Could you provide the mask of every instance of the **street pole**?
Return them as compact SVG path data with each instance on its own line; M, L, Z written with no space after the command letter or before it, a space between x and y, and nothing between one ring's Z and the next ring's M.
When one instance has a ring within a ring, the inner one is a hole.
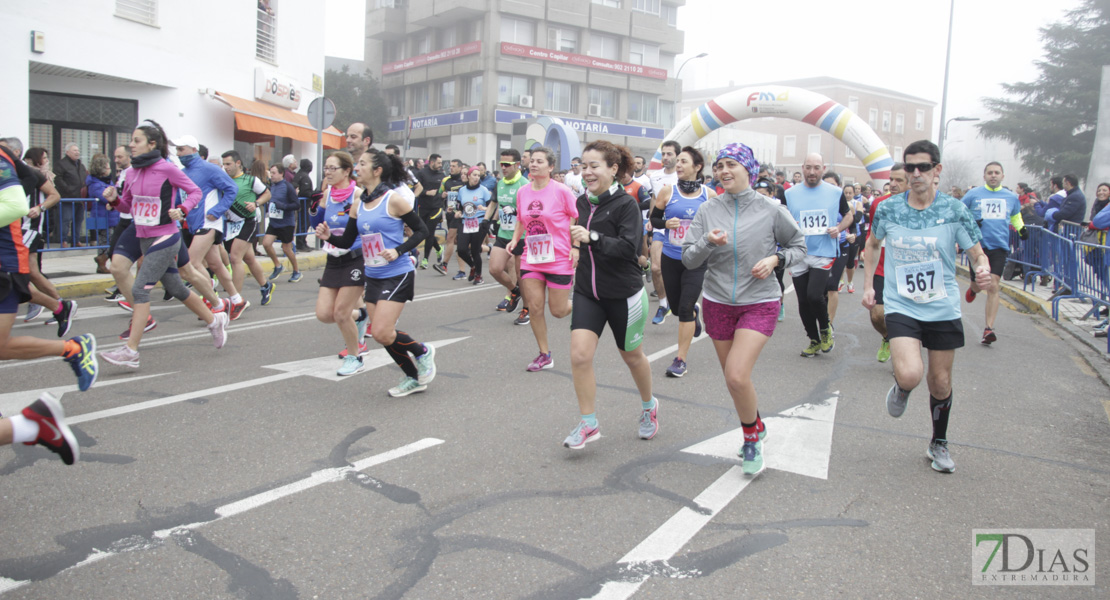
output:
M950 20L949 25L943 87L940 120L940 122L946 126L945 122L947 109L947 101L949 77L952 37L954 17L954 8L955 0L951 0L950 5ZM946 132L942 129L938 146L943 161L943 150L945 142Z
M680 78L682 70L690 61L701 58L706 57L708 54L704 52L687 59L681 64L675 76L676 82L676 87L674 95L674 100L673 117L676 124L679 119L679 108L680 94L682 87L681 79Z

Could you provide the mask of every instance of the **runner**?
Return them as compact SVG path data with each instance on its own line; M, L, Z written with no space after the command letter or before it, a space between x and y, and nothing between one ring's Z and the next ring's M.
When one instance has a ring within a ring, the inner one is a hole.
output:
M105 301L117 303L128 299L118 284L120 277L116 272L114 265L115 252L118 242L124 231L132 226L132 218L130 214L126 214L116 210L121 213L119 223L112 233L109 243L109 271L118 283L107 290ZM130 148L126 145L119 145L114 152L114 161L116 165L116 178L114 184L117 196L125 183L127 174L130 169ZM125 287L129 295L130 284ZM127 271L129 277L130 269L130 264Z
M869 310L872 327L882 336L882 341L876 356L878 362L886 363L891 357L883 302L885 249L880 249L871 287L875 290L875 304ZM904 193L907 188L907 181L903 162L898 162L891 167L890 182L883 187L889 192L878 198L871 203L868 214L868 222L873 224L876 211L880 203L891 197ZM870 238L870 230L867 237Z
M449 263L456 249L458 232L461 225L459 209L458 190L465 187L466 183L463 178L463 165L459 159L451 159L449 169L450 175L441 181L438 189L441 198L445 203L446 229L443 257L439 264L432 267L445 276L450 268ZM466 263L458 255L457 259L459 270L452 280L459 280L467 278L467 273L463 270Z
M828 317L827 290L831 269L839 253L837 238L850 225L852 218L841 189L821 180L825 169L822 156L815 153L807 156L803 164L804 177L803 184L793 186L786 192L788 209L794 217L806 238L807 255L804 260L792 263L791 274L799 305L799 314L810 343L801 353L803 357L814 357L818 351L827 353L833 349L834 343Z
M481 173L479 167L471 167L466 174L467 185L457 191L460 210L459 226L457 235L458 251L460 257L470 268L469 281L476 285L482 284L482 246L488 235L489 225L487 214L492 196L488 189L481 185Z
M265 275L252 250L252 245L257 228L257 221L255 217L257 207L269 201L270 193L265 184L259 178L244 172L241 158L237 151L231 150L221 154L223 168L237 185L237 195L226 216L224 245L229 255L233 273L233 284L235 292L232 296L233 310L237 315L251 305L241 298L247 268L260 287L262 306L268 305L272 299L272 295L275 285L265 279Z
M569 187L576 196L583 194L585 190L583 182L582 167L582 161L581 157L574 157L571 161L571 171L565 173L563 183Z
M517 192L529 182L521 175L520 154L516 149L504 149L500 155L500 169L503 177L497 182L496 190L497 206L492 205L487 208L487 218L491 218L499 224L494 245L490 253L490 275L508 290L508 294L496 308L497 311L514 312L521 299L521 291L519 285L520 258L525 246L520 244L512 255L505 249L515 230L516 218ZM528 310L525 306L517 320L521 324L528 324Z
M19 305L30 300L30 257L22 235L22 217L28 214L29 208L20 180L33 177L32 168L10 154L7 149L0 148L0 360L26 360L59 355L70 365L78 379L78 388L84 392L95 383L98 375L98 365L96 357L96 338L90 334L83 334L65 341L50 341L28 336L12 337L11 332ZM22 437L20 441L31 441Z
M662 251L667 232L661 229L657 229L653 226L652 239L649 252L649 258L654 292L659 301L657 311L652 321L653 325L660 325L664 323L667 315L671 311L662 274ZM653 197L658 197L662 191L663 187L668 185L673 188L677 184L678 178L676 167L677 158L682 147L677 141L667 140L661 146L661 159L664 169L648 172Z
M679 319L677 355L665 372L668 377L682 378L688 371L686 359L693 339L701 335L702 327L699 319L700 307L698 301L701 294L706 269L704 265L690 270L681 262L682 244L693 218L703 203L717 196L716 192L700 183L705 160L699 151L689 146L681 149L676 161L677 191L666 183L657 195L651 215L651 221L655 232L666 232L662 247L661 260L662 274L666 295Z
M224 216L239 192L237 186L224 170L205 160L199 154L200 145L193 135L185 135L173 142L186 175L200 188L203 198L201 209L190 212L182 229L182 235L188 249L190 268L183 274L214 312L228 311L229 319L236 320L247 305L241 300L237 303L232 300L238 293L231 276L224 267L218 249L222 243L225 223ZM222 301L214 289L209 270L214 273L230 298Z
M338 355L343 360L338 375L350 375L363 370L361 356L369 352L363 341L370 318L360 304L360 297L364 284L364 265L361 246L340 248L325 242L322 247L327 256L316 305L316 317L321 323L338 325L346 347ZM347 152L335 152L326 159L323 174L324 191L318 207L312 217L312 224L318 227L322 223L326 223L332 235L341 236L347 227L354 198L360 197L363 191L351 177L355 166Z
M829 323L829 329L833 338L835 338L835 321L837 313L839 300L839 294L843 287L843 275L847 266L849 249L855 239L855 235L852 231L854 226L850 226L847 230L841 231L837 239L839 254L836 258L831 269L826 288L827 304ZM840 176L833 172L826 172L822 179L827 183L840 187ZM851 208L854 202L854 186L849 184L843 187L846 201ZM855 218L853 214L853 223Z
M401 397L425 390L436 374L435 349L431 344L422 344L395 327L405 303L414 298L415 267L405 254L420 243L428 233L426 227L409 202L395 190L405 179L404 165L400 158L369 149L359 158L359 185L370 192L362 192L358 202L352 203L350 217L356 219L355 227L345 227L341 236L333 236L327 222L321 223L315 232L319 238L341 248L353 246L358 239L365 262L365 310L374 324L372 335L377 342L383 346L405 374L399 385L389 390L390 396ZM415 233L407 240L403 240L403 229L406 224ZM362 357L354 357L358 363L355 373L362 369Z
M847 199L849 207L853 212L853 224L848 228L846 252L842 253L846 256L844 271L844 277L847 283L847 291L850 295L855 292L854 281L854 272L856 268L857 257L863 241L862 229L867 213L861 196ZM837 276L838 290L840 280ZM858 189L858 183L852 190Z
M262 243L265 251L273 263L274 268L268 279L272 281L284 271L284 266L277 256L273 246L275 239L281 242L284 256L289 260L293 272L288 282L295 283L301 280L302 276L293 247L296 212L299 208L299 201L294 188L285 178L286 171L282 165L276 163L269 168L271 200L268 204L269 223Z
M436 231L438 224L442 221L445 199L439 195L439 188L444 178L442 170L442 157L438 154L432 153L423 168L417 171L416 177L423 191L419 196L418 212L429 233L424 246L424 256L420 263L420 268L426 269L433 247L437 253L437 257L433 262L433 266L441 264L444 253L438 242ZM446 267L441 274L446 274Z
M133 215L134 230L142 252L143 262L131 291L134 302L131 329L127 344L115 350L102 352L100 356L112 364L133 368L140 367L139 346L150 311L150 292L160 280L166 291L179 300L206 323L218 350L226 343L227 312L211 313L199 296L185 288L178 273L178 265L188 265L187 253L182 264L181 234L175 222L180 220L203 199L200 189L179 169L168 161L168 138L160 125L149 119L134 130L131 143L132 167L130 182L117 201L121 209ZM188 195L184 203L175 208L179 189Z
M58 400L48 392L43 392L39 398L16 415L0 419L0 446L22 443L26 445L40 445L57 454L66 465L72 465L80 459L80 449L76 437L65 422L64 410Z
M769 178L759 178L753 186L756 192L766 197L775 199L783 206L787 206L784 197L779 199L775 194L775 187ZM774 269L774 273L782 295L780 299L779 313L777 318L777 322L782 322L785 318L785 286L784 281L785 269L785 265L779 264ZM714 163L714 173L719 176L718 172L725 164L719 160Z
M581 176L586 192L577 199L576 212L585 217L584 225L571 225L572 241L580 256L575 275L570 351L574 384L581 416L578 424L563 443L566 448L580 449L601 436L596 415L596 381L594 359L601 335L608 323L619 351L635 382L642 402L638 432L641 439L652 439L658 431L658 402L652 393L650 365L641 345L649 313L649 302L642 278L642 269L637 260L642 238L643 220L638 201L615 181L631 177L632 157L628 149L605 141L595 141L585 147L582 158L585 168Z
M956 348L963 347L964 341L958 285L955 276L956 244L965 249L972 262L980 289L989 290L993 284L989 259L979 245L980 233L966 207L953 198L936 190L942 168L938 147L926 139L909 144L903 155L910 188L908 194L890 198L877 209L865 256L866 273L863 306L870 310L876 303L872 281L880 247L888 249L895 278L884 278L884 300L886 304L886 321L893 360L895 382L886 396L888 414L899 418L905 410L909 396L925 376L930 395L933 435L926 454L934 471L950 473L956 469L947 446L947 428L953 396L951 378ZM928 371L926 375L921 356L922 346L928 350Z
M553 368L554 362L548 345L546 319L544 309L545 297L552 316L559 320L571 313L570 293L573 275L579 256L579 249L571 246L570 227L578 216L575 199L569 188L550 179L556 156L551 148L541 147L532 149L530 171L531 185L522 187L517 194L517 220L513 235L505 248L512 253L525 235L526 252L521 261L521 285L527 307L531 310L528 318L540 352L526 369L530 372Z
M755 363L774 330L782 294L781 289L769 277L777 265L788 267L805 259L804 237L791 215L776 198L762 196L750 188L760 167L750 148L742 144L729 144L718 153L715 169L725 193L704 203L694 217L683 243L683 263L690 269L705 268L705 316L707 333L712 340L724 375L726 385L743 428L743 444L739 450L744 474L753 477L765 468L761 443L767 433L760 416L752 375Z
M1001 279L1009 253L1011 225L1018 233L1021 239L1028 239L1028 234L1021 215L1021 208L1018 196L1013 192L1001 186L1005 175L1001 163L992 161L986 165L983 176L985 185L974 188L965 195L962 201L969 210L981 233L981 245L989 261L992 284L986 291L985 324L981 344L989 345L997 340L994 325L1000 302L999 292ZM981 290L973 279L964 296L969 304L973 301Z

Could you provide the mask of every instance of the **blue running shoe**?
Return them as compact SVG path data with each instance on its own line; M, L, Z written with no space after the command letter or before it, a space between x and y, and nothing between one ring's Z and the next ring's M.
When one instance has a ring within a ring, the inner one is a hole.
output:
M69 363L78 379L78 386L80 391L86 391L94 385L97 379L99 368L98 361L96 357L96 338L91 334L84 334L70 339L81 347L80 349L69 356L64 357L65 361Z
M363 360L358 356L346 356L336 375L343 376L348 376L356 374L364 370L365 366Z
M664 323L667 315L671 310L667 307L663 307L659 307L655 316L652 321L652 325L660 325Z
M576 427L567 438L563 442L564 447L571 449L581 449L588 443L597 440L600 436L599 427L591 427L584 421L580 421Z

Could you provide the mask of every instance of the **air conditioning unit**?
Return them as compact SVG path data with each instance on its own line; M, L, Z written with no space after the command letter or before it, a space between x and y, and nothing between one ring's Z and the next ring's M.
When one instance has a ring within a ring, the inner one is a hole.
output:
M588 104L588 116L597 117L601 116L601 104Z
M400 108L397 106L391 106L390 105L389 110L390 117L398 117L400 113Z
M520 95L517 99L516 106L524 108L533 108L533 97L529 95Z

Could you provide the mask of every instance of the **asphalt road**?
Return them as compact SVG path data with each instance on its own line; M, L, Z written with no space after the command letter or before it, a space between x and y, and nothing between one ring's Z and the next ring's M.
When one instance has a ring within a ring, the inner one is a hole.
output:
M760 358L754 378L768 425L768 470L751 481L738 476L730 453L738 426L710 340L694 342L685 379L664 378L677 338L677 320L649 328L645 343L660 404L660 434L650 442L637 439L638 394L607 332L598 350L600 440L577 452L560 445L578 419L568 359L569 321L548 321L556 368L536 374L524 370L537 351L530 329L493 310L504 290L451 281L430 271L418 271L418 300L406 307L399 328L438 346L438 376L426 392L395 400L386 395L401 373L373 342L369 371L339 381L334 375L341 337L313 317L317 271L298 284L279 283L272 306L258 307L255 287L247 291L254 305L230 328L228 346L216 352L201 324L180 304L154 302L159 326L143 340L141 370L129 371L102 362L97 387L77 393L69 367L57 359L0 364L0 411L9 415L48 388L60 395L84 450L79 465L66 467L44 448L0 448L0 594L7 598L626 598L821 597L876 598L1006 596L1105 598L1110 576L1110 395L1104 358L1090 359L1050 321L1003 308L996 326L1000 341L988 349L976 343L983 319L981 303L964 307L969 344L957 353L949 439L957 470L948 476L931 471L925 453L931 431L925 389L915 391L903 418L891 419L883 406L892 367L874 360L878 342L856 294L842 294L835 350L811 360L798 356L806 341L790 294L787 315ZM1095 529L1094 587L972 587L973 528ZM115 346L128 316L96 298L82 299L73 332L93 332L103 348ZM18 325L15 334L52 336L40 323ZM716 455L710 439L732 432Z

